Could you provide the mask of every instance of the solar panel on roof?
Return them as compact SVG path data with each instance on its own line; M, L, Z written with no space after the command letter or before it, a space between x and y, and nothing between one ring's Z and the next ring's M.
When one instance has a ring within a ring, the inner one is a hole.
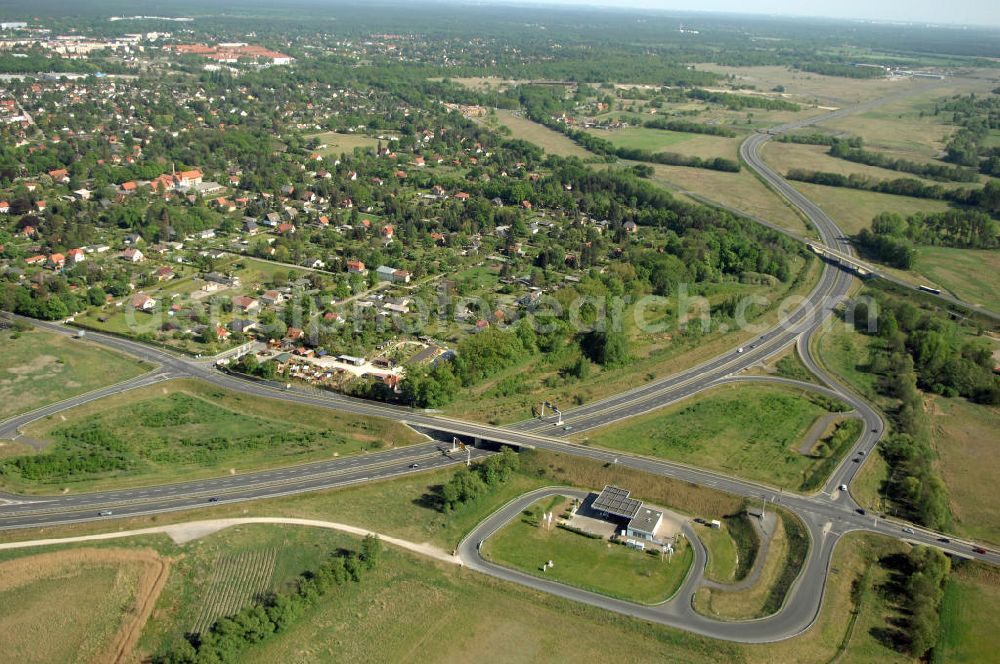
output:
M637 514L642 505L641 501L629 498L629 491L609 485L605 487L593 503L593 508L613 515L631 519Z

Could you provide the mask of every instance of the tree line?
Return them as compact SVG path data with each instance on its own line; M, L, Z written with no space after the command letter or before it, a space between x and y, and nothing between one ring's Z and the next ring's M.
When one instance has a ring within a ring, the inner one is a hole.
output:
M677 119L657 118L643 122L643 126L647 128L666 130L678 132L702 134L726 137L735 137L737 133L732 130L720 125L712 125Z
M891 180L879 180L864 174L855 173L847 175L836 173L793 168L786 173L787 179L829 186L857 189L867 191L935 200L944 200L959 205L978 207L995 216L1000 214L1000 182L991 179L981 188L946 188L939 185L926 184L914 178L899 178Z
M980 179L976 173L960 166L948 166L941 164L925 163L891 157L885 154L864 149L861 138L853 138L849 140L834 139L831 143L828 153L834 157L870 166L905 172L936 180L963 182L976 182Z

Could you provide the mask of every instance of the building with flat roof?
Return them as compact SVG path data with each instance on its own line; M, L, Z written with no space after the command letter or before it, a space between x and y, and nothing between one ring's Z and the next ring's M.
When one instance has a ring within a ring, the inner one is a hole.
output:
M591 504L592 509L607 517L611 517L623 525L623 536L646 540L652 540L656 539L656 533L662 522L663 512L646 506L641 501L629 497L630 491L607 484Z
M662 521L663 513L660 511L642 506L634 517L632 517L626 527L626 536L646 540L652 540L656 537L656 533Z

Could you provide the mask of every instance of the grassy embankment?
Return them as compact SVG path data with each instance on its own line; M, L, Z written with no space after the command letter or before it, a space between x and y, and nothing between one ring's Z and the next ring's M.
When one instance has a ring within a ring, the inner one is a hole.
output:
M580 435L591 445L677 461L791 489L812 488L815 471L827 466L825 457L801 454L798 448L806 433L817 419L829 411L800 390L766 385L731 385L714 389L660 410ZM844 452L838 449L833 456L838 459Z
M194 380L175 380L100 399L43 419L25 427L25 434L35 439L53 441L44 451L23 457L6 457L2 484L7 491L50 493L70 486L74 491L147 485L212 476L355 454L369 450L414 443L424 439L413 431L394 422L244 395Z

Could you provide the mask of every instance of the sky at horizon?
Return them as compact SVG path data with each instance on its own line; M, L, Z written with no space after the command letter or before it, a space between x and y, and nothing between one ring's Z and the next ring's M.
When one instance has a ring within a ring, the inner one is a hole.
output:
M566 5L615 7L639 9L772 15L795 17L814 17L904 22L951 24L990 27L1000 26L1000 0L954 0L947 2L924 0L813 0L809 3L798 0L700 0L696 3L689 0L509 0L518 4L537 5ZM487 0L474 0L474 4L492 4ZM998 56L1000 56L1000 43L998 43Z

